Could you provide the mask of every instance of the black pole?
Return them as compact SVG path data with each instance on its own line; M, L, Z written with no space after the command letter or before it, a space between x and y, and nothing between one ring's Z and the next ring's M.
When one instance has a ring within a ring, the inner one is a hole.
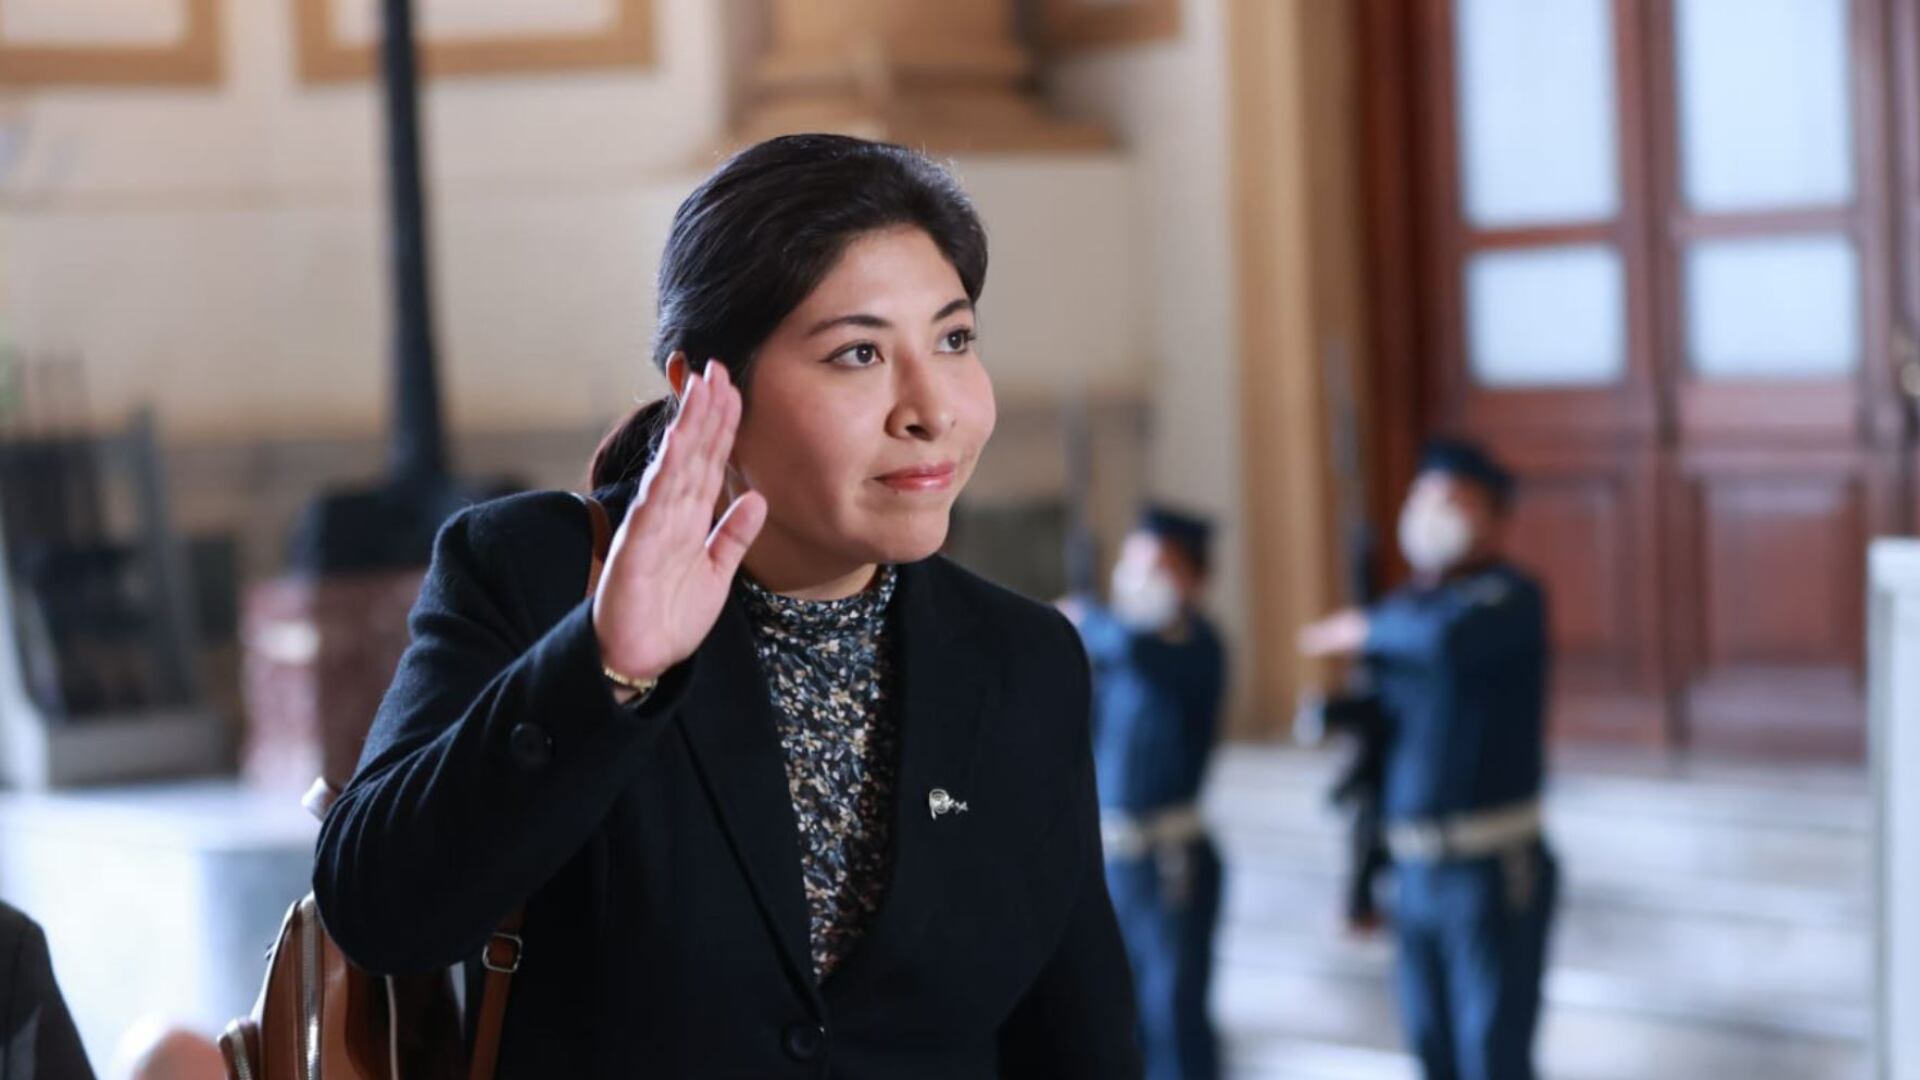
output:
M519 484L503 480L475 487L456 483L451 475L441 417L430 300L427 214L423 192L411 0L383 0L382 68L387 127L394 389L388 476L379 487L326 491L307 508L295 528L288 552L295 571L314 576L426 565L438 527L466 504L517 489Z
M393 306L394 411L389 460L392 481L399 489L424 492L446 486L448 473L437 380L428 268L428 221L422 186L412 0L384 0L382 50L388 160Z

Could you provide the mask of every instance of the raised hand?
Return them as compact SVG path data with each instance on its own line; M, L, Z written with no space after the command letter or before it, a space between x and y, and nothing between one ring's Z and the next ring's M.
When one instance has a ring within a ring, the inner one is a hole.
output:
M723 363L710 360L703 374L686 376L679 412L641 481L639 491L614 536L594 603L593 623L605 666L634 679L654 679L693 653L710 631L727 597L736 569L766 520L766 502L758 493L748 492L735 499L715 525L713 517L742 410L741 397Z
M1302 628L1297 637L1297 647L1302 654L1309 657L1343 656L1356 654L1365 647L1370 629L1370 622L1365 611L1350 608Z

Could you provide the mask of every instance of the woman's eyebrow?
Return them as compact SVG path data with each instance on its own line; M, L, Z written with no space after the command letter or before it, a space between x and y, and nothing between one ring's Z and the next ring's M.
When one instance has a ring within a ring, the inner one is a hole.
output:
M950 302L946 305L933 317L932 321L937 322L945 319L963 310L971 310L973 306L971 300L965 297L961 297Z
M811 338L838 326L855 326L874 329L892 329L892 324L886 320L872 314L856 313L828 318L817 323L807 331L805 336Z
M873 329L893 329L893 324L878 316L865 313L854 313L827 318L813 325L804 336L810 338L837 327L850 326ZM950 302L937 312L930 321L937 322L964 310L971 310L973 305L969 298L961 297Z

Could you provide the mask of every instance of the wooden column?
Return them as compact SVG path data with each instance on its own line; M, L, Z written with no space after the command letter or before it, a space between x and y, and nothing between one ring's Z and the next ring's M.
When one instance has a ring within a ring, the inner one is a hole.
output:
M1242 418L1251 622L1247 653L1253 676L1251 712L1234 731L1241 736L1283 735L1300 690L1330 687L1333 673L1327 665L1298 658L1293 642L1300 626L1349 603L1335 525L1342 496L1329 440L1329 402L1338 396L1358 400L1368 372L1356 175L1352 15L1347 5L1326 0L1230 0L1228 5L1233 139L1233 200L1240 301ZM1330 376L1352 383L1340 394L1330 393Z
M735 137L743 144L794 131L835 131L946 152L969 151L1075 149L1107 145L1107 135L1097 127L1050 118L1032 91L1034 59L1017 35L1014 0L770 0L769 44L755 67L751 99Z

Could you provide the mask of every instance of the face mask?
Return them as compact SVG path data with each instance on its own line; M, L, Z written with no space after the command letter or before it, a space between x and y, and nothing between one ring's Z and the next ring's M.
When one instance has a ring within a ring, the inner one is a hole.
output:
M1456 566L1468 556L1473 544L1472 526L1466 515L1455 505L1442 499L1410 501L1401 515L1398 530L1399 545L1409 564L1422 575L1439 575Z
M1157 568L1134 570L1124 565L1116 568L1111 587L1111 605L1115 617L1130 629L1143 632L1156 632L1169 626L1179 614L1181 602L1178 591L1169 576Z

